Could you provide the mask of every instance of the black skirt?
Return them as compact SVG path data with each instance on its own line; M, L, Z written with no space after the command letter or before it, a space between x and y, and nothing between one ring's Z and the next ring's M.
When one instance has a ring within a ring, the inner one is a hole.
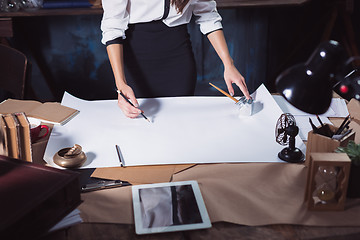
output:
M174 27L168 27L161 21L154 21L154 22L134 24L130 24L129 28L126 32L126 38L124 44L124 54L125 76L128 83L134 90L136 97L144 98L155 97L182 96L193 95L195 90L196 78L196 66L189 36L186 25L182 25Z

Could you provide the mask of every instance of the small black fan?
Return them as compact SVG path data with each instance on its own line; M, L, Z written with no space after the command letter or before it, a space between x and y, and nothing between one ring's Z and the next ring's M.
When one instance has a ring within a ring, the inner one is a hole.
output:
M277 122L275 131L276 141L278 143L281 145L290 145L285 148L280 152L278 153L278 157L283 160L289 162L294 163L298 163L304 161L304 155L301 150L295 147L295 139L300 129L296 126L296 122L294 116L289 113L283 113L279 118Z

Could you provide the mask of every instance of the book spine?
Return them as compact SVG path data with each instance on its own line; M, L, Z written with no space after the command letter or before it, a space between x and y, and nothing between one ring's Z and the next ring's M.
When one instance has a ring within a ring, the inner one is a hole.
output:
M8 143L7 136L7 128L2 114L0 114L0 155L7 156L8 156L8 146L7 141Z
M14 158L19 158L19 150L18 131L18 126L15 121L14 116L13 118L12 114L7 114L3 116L6 127L7 138L8 152L8 156Z
M22 113L15 113L16 118L18 119L19 125L19 130L20 150L20 158L25 161L32 162L32 150L31 145L30 128L30 124L25 114L26 113L20 112Z

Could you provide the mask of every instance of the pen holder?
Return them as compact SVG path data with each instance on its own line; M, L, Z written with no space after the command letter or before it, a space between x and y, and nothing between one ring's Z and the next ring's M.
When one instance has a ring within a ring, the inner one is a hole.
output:
M310 155L311 153L320 152L334 152L339 146L343 147L347 146L348 142L355 139L355 132L352 132L341 139L339 140L333 139L329 137L323 135L317 134L312 131L308 132L308 137L306 149L306 153L305 166L309 166L310 159ZM325 124L325 127L330 129L333 133L334 132L339 128L337 128L331 125Z
M239 99L239 101L235 104L239 107L238 108L239 117L246 116L250 116L252 115L253 105L253 99L251 99L247 100L245 96L244 96Z

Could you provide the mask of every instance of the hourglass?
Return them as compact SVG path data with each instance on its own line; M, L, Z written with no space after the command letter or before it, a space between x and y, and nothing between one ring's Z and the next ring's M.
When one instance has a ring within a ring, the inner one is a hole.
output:
M310 153L310 162L308 170L308 179L305 198L309 210L343 210L345 204L351 161L346 153Z

